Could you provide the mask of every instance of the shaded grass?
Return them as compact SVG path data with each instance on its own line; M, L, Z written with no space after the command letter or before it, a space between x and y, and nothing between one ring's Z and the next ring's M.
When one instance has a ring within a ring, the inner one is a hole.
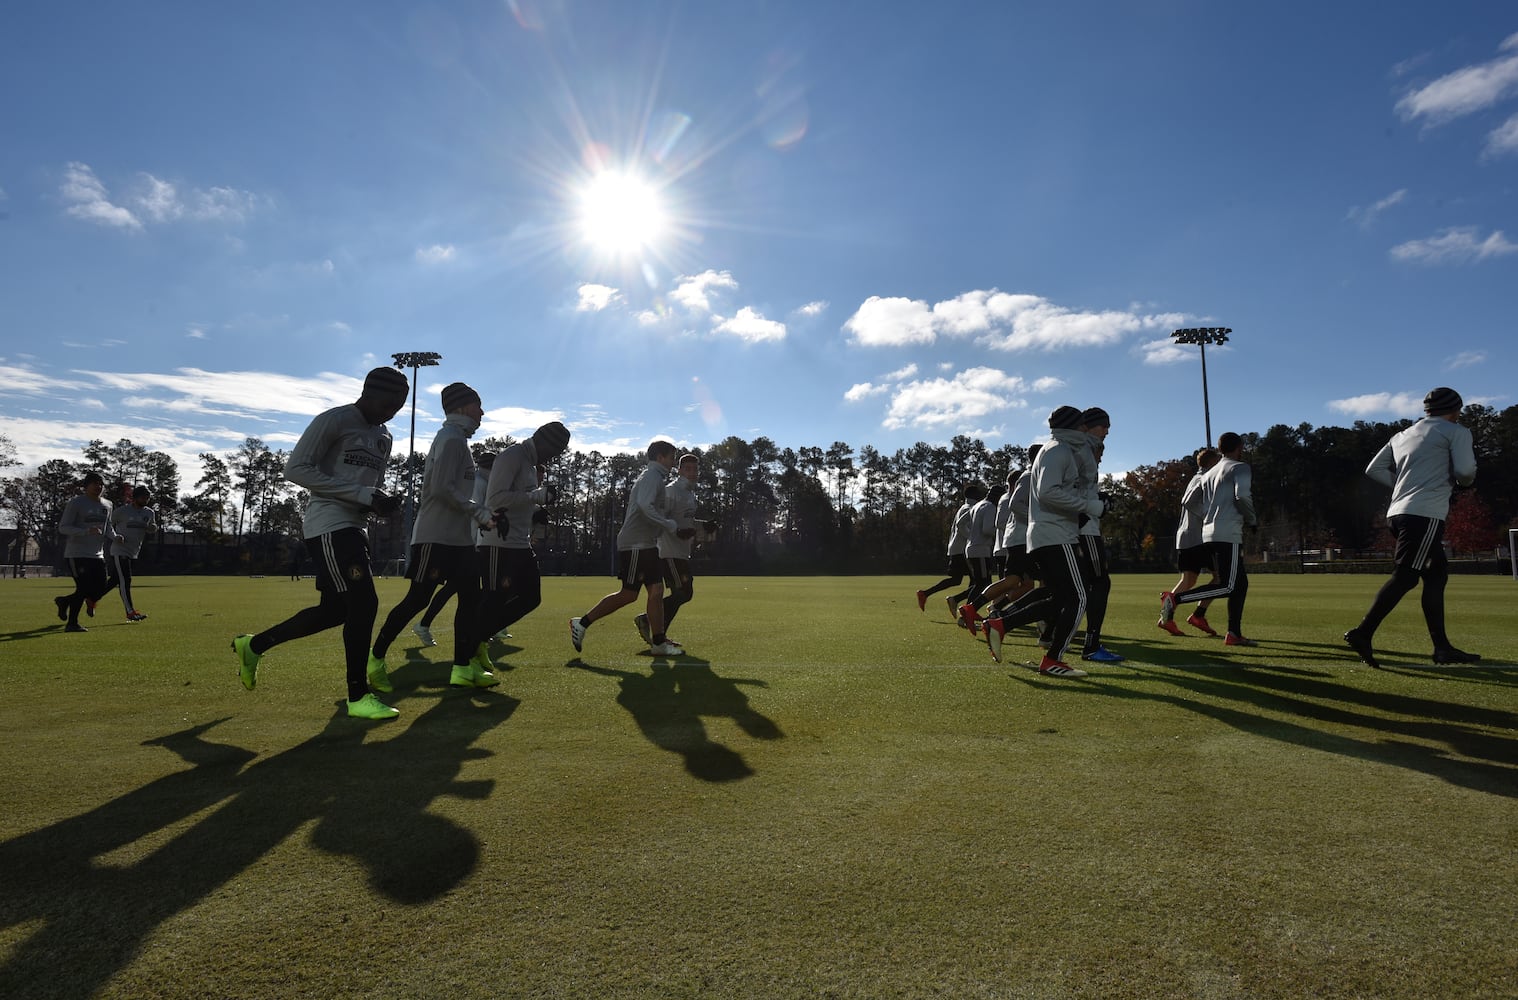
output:
M119 625L107 599L89 635L62 635L50 614L60 582L0 581L11 634L1 635L0 982L14 996L325 996L1345 997L1512 996L1518 812L1518 671L1431 667L1414 598L1377 635L1386 669L1364 668L1337 640L1369 603L1377 578L1254 578L1246 628L1263 646L1225 651L1217 640L1169 637L1152 626L1160 577L1118 577L1107 644L1135 659L1079 682L1049 680L1018 664L997 665L937 607L916 611L913 579L705 579L672 630L695 655L659 662L640 652L628 609L591 629L582 658L570 649L565 622L609 588L605 579L548 579L544 605L495 648L504 684L481 694L448 690L446 647L421 650L407 632L390 654L401 720L379 725L345 719L337 631L271 651L254 694L238 687L228 637L269 624L309 602L309 581L146 578L135 589L150 621ZM1455 578L1449 592L1454 641L1504 665L1518 659L1510 579ZM382 614L403 588L382 580Z

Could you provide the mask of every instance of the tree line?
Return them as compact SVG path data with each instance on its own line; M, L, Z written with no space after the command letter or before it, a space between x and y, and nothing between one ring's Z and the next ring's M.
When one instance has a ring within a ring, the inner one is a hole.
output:
M966 480L1001 485L1028 460L1023 445L988 446L962 434L943 446L920 442L888 454L868 445L781 447L767 437L729 437L703 450L698 488L704 518L718 522L717 536L698 553L708 573L915 573L936 571L942 562L949 524ZM109 484L146 485L164 527L142 554L158 572L279 572L297 558L306 494L282 477L288 454L250 436L232 453L201 453L193 484L184 482L173 458L125 440L85 444L80 461L50 460L30 474L0 474L0 510L15 529L4 557L17 564L31 539L43 565L62 563L57 518L86 471L98 471ZM1246 541L1247 555L1272 561L1330 552L1345 559L1391 549L1383 521L1387 492L1364 476L1363 469L1389 438L1412 421L1358 422L1349 427L1280 426L1243 435L1262 529ZM645 464L641 454L570 452L546 471L557 496L539 549L546 573L598 573L609 569L628 491ZM1472 404L1459 417L1473 432L1479 469L1476 486L1456 493L1445 539L1456 554L1493 554L1518 514L1518 405L1503 411ZM1102 523L1115 564L1120 569L1158 569L1170 565L1180 498L1196 464L1185 454L1103 479L1112 501ZM376 522L370 537L377 561L405 555L404 520ZM386 478L392 490L419 489L424 455L393 455ZM471 445L477 457L513 443L510 437L485 439ZM16 467L14 447L0 435L0 473Z

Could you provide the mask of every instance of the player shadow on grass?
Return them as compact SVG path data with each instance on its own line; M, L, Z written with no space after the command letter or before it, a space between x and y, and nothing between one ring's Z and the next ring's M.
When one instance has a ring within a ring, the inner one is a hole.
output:
M1224 673L1200 666L1153 668L1137 663L1092 676L1083 684L1037 678L1028 682L1051 689L1061 687L1087 695L1156 702L1204 715L1241 731L1307 748L1422 772L1458 786L1511 798L1518 796L1518 740L1507 734L1518 728L1518 713L1367 689L1265 664ZM1329 730L1291 721L1292 716L1321 724ZM1365 731L1365 736L1345 735L1344 729ZM1181 690L1180 694L1166 693L1159 684Z
M744 733L757 739L774 740L784 735L776 723L753 708L739 685L766 687L764 680L721 677L714 672L709 662L687 655L674 660L655 660L649 674L590 665L577 659L569 665L589 672L619 679L618 703L630 713L646 739L662 749L681 755L688 773L702 780L714 782L739 780L754 774L741 754L711 739L702 720L706 717L731 717Z
M441 796L485 798L495 785L491 780L459 780L462 761L488 755L472 746L479 737L512 716L517 700L483 691L440 699L387 741L365 742L374 726L348 718L341 706L323 732L287 750L254 763L255 752L203 739L222 719L146 741L143 745L167 748L190 765L83 813L0 844L0 927L36 924L0 964L6 995L34 998L91 996L132 963L142 946L165 922L199 905L313 821L309 843L322 852L354 859L352 897L333 890L342 905L359 905L370 890L403 904L427 903L454 888L478 866L481 845L470 831L428 809ZM281 894L298 889L265 874L248 885L251 911L238 921L239 933L263 934Z

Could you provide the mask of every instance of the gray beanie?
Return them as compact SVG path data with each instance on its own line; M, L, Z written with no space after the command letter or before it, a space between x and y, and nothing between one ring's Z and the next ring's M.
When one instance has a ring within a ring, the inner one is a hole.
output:
M409 383L405 374L391 367L380 367L370 371L364 379L362 395L368 397L403 397L409 393Z
M1051 413L1048 423L1051 430L1064 429L1075 429L1082 425L1082 411L1075 407L1066 405L1058 408Z
M567 449L571 436L570 432L564 424L556 420L539 427L531 436L539 462L545 462L560 455Z
M1463 401L1458 392L1448 387L1439 387L1430 391L1425 397L1423 403L1425 413L1429 415L1441 415L1459 411L1463 405Z
M441 392L441 399L442 407L445 413L452 413L472 403L477 404L481 402L480 396L473 388L462 382L456 382L448 385Z

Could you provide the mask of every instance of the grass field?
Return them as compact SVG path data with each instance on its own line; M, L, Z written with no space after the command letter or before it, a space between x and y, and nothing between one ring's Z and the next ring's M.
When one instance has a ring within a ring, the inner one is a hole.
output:
M149 621L128 625L113 594L83 635L62 633L50 600L64 581L0 581L7 633L0 633L0 996L11 997L395 997L1510 998L1518 996L1518 583L1502 578L1453 578L1447 599L1454 642L1487 656L1481 667L1432 667L1414 594L1377 635L1384 669L1366 668L1340 642L1381 581L1373 577L1255 577L1245 627L1262 645L1225 651L1219 640L1169 637L1152 625L1164 577L1120 576L1114 587L1108 646L1133 658L1082 680L1047 680L1016 660L998 665L933 602L920 614L910 578L704 578L672 630L693 655L665 662L640 651L630 608L593 627L578 658L564 624L610 587L607 578L547 579L544 605L494 648L503 684L482 693L448 689L447 615L436 630L445 645L423 651L408 632L390 652L399 720L375 724L345 718L338 631L271 650L254 693L240 689L228 639L269 625L311 601L311 583L280 579L142 578L134 589ZM403 581L383 580L381 615L400 597ZM1038 650L1021 635L1007 649L1031 660Z

